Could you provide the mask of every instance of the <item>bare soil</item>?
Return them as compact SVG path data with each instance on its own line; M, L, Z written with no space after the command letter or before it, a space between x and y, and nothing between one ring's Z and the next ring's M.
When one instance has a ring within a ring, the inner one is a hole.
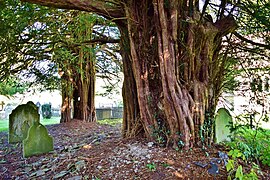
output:
M178 151L168 148L163 148L142 138L122 139L120 133L121 125L115 126L95 124L75 120L69 123L53 125L47 126L49 133L54 137L54 152L42 155L30 157L26 159L22 157L22 147L21 143L15 144L8 144L8 133L0 132L0 179L67 179L71 180L90 179L146 179L150 180L181 179L227 179L227 175L223 160L219 160L218 151L226 152L224 148L220 146L214 146L203 151L201 148L196 148L185 151ZM214 162L218 166L218 170L217 174L209 172L212 167L210 162ZM263 171L264 179L270 179L269 168Z

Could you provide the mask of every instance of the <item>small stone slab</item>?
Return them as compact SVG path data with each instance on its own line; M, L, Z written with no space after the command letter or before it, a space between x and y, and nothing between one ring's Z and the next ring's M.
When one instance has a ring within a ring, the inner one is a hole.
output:
M49 135L47 130L46 127L41 124L35 124L31 126L28 132L27 138L24 140L23 141L23 155L25 158L33 155L37 155L47 153L51 151L53 151L53 138Z
M216 164L212 162L210 162L211 167L212 168L208 169L208 173L212 175L216 175L219 174L219 169L217 165L218 164Z
M208 163L196 162L194 162L194 164L200 167L204 168L208 166Z
M227 109L223 108L220 108L217 113L216 117L215 118L215 138L217 143L219 143L223 141L229 141L230 130L228 126L231 122L232 124L232 117Z
M9 116L9 143L13 143L22 142L27 136L27 135L29 129L33 124L38 123L39 125L40 120L40 116L38 112L37 107L31 102L26 103L28 104L23 104L16 107Z

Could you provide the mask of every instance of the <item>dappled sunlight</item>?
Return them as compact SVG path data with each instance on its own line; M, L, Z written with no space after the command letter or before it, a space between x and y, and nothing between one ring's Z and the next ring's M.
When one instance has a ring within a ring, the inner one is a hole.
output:
M86 149L91 149L92 147L92 145L90 144L86 144L88 145L84 145L83 148Z

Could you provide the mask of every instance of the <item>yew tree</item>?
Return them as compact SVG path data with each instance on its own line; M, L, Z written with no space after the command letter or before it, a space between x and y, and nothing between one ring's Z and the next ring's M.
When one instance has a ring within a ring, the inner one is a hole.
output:
M95 54L95 44L93 41L93 27L98 19L91 15L82 13L76 11L72 11L67 13L69 13L72 20L69 19L69 25L65 27L66 39L61 42L63 43L58 43L54 54L53 59L58 65L59 73L61 77L62 93L62 101L61 122L67 122L71 121L72 107L73 109L73 118L85 121L91 122L96 120L94 99L95 95L95 63L96 59Z
M96 121L94 100L95 94L95 80L96 52L110 51L110 47L102 47L108 45L105 43L117 43L119 40L109 38L102 33L113 25L111 22L109 27L104 28L105 19L94 14L71 10L62 10L44 7L28 3L23 3L18 0L9 0L2 3L0 9L0 24L3 25L0 29L0 80L4 83L0 83L3 86L2 93L7 94L13 94L18 91L21 92L25 87L19 84L17 79L13 79L13 76L24 77L30 86L37 86L42 90L62 89L62 101L61 122L66 122L71 121L73 111L73 118L88 121ZM58 71L62 78L57 77L57 69ZM105 58L98 57L100 62ZM99 69L104 67L99 65ZM112 56L107 55L107 58Z
M97 74L95 73L101 73L103 78L109 78L106 76L107 68L112 68L112 64L108 67L98 62L102 62L115 61L115 57L111 53L116 50L111 47L118 47L112 44L120 42L118 39L108 37L106 33L114 27L113 23L108 23L101 17L93 14L76 11L67 11L66 14L69 14L67 25L63 25L62 35L63 34L61 42L54 46L55 49L52 60L58 64L59 75L61 76L62 104L61 123L72 121L72 114L74 119L82 120L88 122L96 122L95 103L94 104L95 96L95 81ZM105 72L99 72L103 70Z
M222 38L235 30L237 26L232 15L233 5L223 1L216 8L218 13L213 18L205 13L207 8L211 4L207 0L199 11L199 0L111 0L107 1L101 0L31 0L23 0L25 1L46 6L68 9L73 9L96 13L116 23L121 34L121 53L123 61L124 80L123 91L124 112L122 133L124 137L144 136L157 141L162 145L168 146L188 148L201 143L212 143L212 119L220 90L218 81L219 77L224 75L222 58L218 57L221 50Z

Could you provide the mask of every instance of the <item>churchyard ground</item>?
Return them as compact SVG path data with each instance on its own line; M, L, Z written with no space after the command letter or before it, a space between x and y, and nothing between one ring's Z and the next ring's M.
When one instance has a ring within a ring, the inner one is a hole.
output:
M223 163L217 164L219 169L218 173L213 175L212 168L210 162L219 160L218 152L228 152L228 149L220 145L215 145L204 149L198 148L189 149L188 151L175 150L170 148L159 147L155 142L148 141L144 138L131 138L121 139L121 120L117 120L113 125L108 125L112 120L102 120L102 124L98 123L87 123L76 120L69 123L46 125L50 135L54 138L54 151L47 154L23 158L22 153L22 146L20 143L16 144L8 144L7 137L8 132L0 132L0 138L1 142L0 147L0 175L5 179L66 179L70 178L77 179L167 179L185 179L189 178L206 179L227 179L228 174ZM269 167L262 166L260 179L270 179L270 172ZM248 169L249 164L242 169Z

